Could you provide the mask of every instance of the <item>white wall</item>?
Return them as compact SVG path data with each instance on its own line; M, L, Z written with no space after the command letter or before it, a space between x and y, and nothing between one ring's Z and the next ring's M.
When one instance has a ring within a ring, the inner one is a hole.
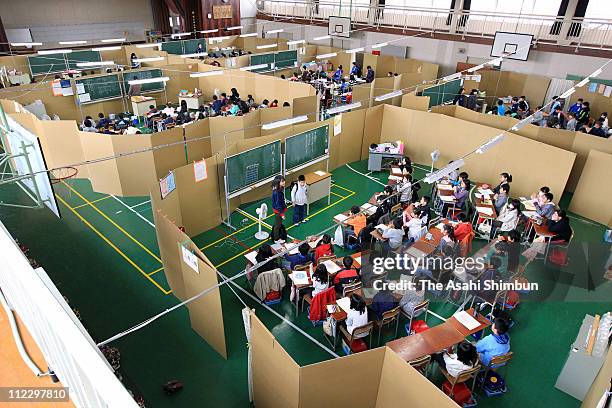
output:
M124 31L128 33L128 40L139 40L144 39L144 30L153 27L153 21L150 0L0 0L0 12L5 28L29 28L32 32L33 41L91 40L123 36Z
M441 40L426 38L426 34L419 37L401 36L375 32L364 31L353 33L353 37L349 40L333 40L333 46L347 49L372 45L377 43L395 40L392 44L396 46L405 46L409 47L408 57L435 63L440 65L440 75L454 74L457 62L467 62L468 58L473 59L491 60L490 54L491 46L464 42ZM557 53L543 52L531 49L528 61L519 61L508 60L502 63L502 70L560 78L565 78L567 74L588 75L605 63L608 59ZM279 22L267 22L263 20L258 20L265 23L266 30L277 28L284 28L287 33L293 33L293 39L305 39L311 44L330 45L330 40L320 41L311 41L313 37L327 35L327 27L311 26L304 26ZM612 66L608 72L604 71L600 78L612 79ZM460 53L460 49L465 49L465 53Z

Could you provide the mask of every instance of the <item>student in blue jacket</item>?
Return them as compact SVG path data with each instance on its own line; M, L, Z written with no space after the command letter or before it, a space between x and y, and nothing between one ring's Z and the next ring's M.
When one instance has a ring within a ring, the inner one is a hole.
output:
M335 82L339 82L340 80L343 76L343 69L342 65L339 65L337 70L334 73L332 77L332 78Z
M282 262L283 266L287 269L292 270L297 266L304 265L312 261L312 257L310 253L310 245L307 243L302 243L298 248L298 253L293 255L285 254L284 259Z
M485 365L489 364L492 358L506 354L510 351L510 339L507 333L509 326L507 321L502 318L496 318L493 323L492 328L493 333L478 341L476 345L476 349L479 354L481 362Z
M285 196L284 192L285 184L285 178L282 176L277 176L272 183L272 206L275 217L275 222L272 231L272 238L274 242L280 241L284 242L287 236L286 231L283 225L283 221L285 218L285 212L287 208L285 201Z

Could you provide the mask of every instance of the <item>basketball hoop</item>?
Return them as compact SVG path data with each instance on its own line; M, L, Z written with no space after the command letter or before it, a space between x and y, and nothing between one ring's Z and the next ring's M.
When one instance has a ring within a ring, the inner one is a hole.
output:
M61 168L55 169L51 171L49 177L52 184L56 184L67 179L74 178L78 174L78 170L74 167L63 167Z

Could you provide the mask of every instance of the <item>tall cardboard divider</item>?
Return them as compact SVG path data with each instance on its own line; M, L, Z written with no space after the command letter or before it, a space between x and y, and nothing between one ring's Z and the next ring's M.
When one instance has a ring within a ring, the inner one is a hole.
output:
M393 408L404 405L408 400L411 408L456 408L459 406L424 376L408 364L389 348L384 348L384 361L381 372L379 386L377 392L377 398L375 408Z
M210 129L212 154L220 153L224 153L225 149L229 146L244 138L244 121L250 114L245 116L227 117L212 117L209 119Z
M343 357L305 366L300 369L300 407L375 407L381 376L386 348L377 348ZM321 392L328 384L333 384L334 392Z
M185 228L186 232L189 236L195 236L216 226L221 223L221 203L219 197L219 191L217 168L218 170L217 155L205 159L207 174L206 179L196 182L193 162L175 169L176 192L179 198L182 224Z
M113 159L87 165L89 175L93 190L100 193L112 194L121 196L122 192L120 180L119 171L116 160ZM79 136L84 155L86 161L107 157L111 157L115 155L112 138L105 134L78 131Z
M568 190L573 191L576 189L582 173L585 164L589 154L590 150L596 150L604 153L608 153L612 154L612 142L608 139L597 137L576 131L574 142L572 146L572 151L576 153L577 155L572 173L568 185Z
M177 243L182 242L184 235L173 222L168 219L156 206L154 201L152 201L152 210L154 218L157 239L163 266L163 271L167 281L173 293L179 300L183 301L187 299L181 266L182 260L182 256L180 252Z
M374 106L366 110L363 132L363 138L361 152L361 159L368 159L369 145L381 143L381 130L383 118L383 106Z
M197 299L187 304L191 326L204 340L224 358L227 358L227 351L225 337L223 313L219 287L211 290ZM192 241L188 240L176 243L180 251L180 245L187 246L197 255L198 270L197 271L183 261L180 262L185 288L185 296L189 298L194 296L205 290L209 289L218 284L217 271L209 260L198 250L196 245ZM187 238L184 234L182 238Z
M373 85L372 98L393 92L395 88L396 77L386 77L384 78L377 78L373 81ZM385 99L387 100L380 101L372 100L372 106L375 106L383 104L392 104L393 99Z
M595 150L590 150L589 154L583 168L570 203L569 210L584 217L598 222L612 228L612 207L610 204L612 201L612 183L609 182L612 176L612 154L602 152Z
M251 329L250 349L252 353L252 370L254 403L257 408L295 408L299 407L300 391L300 367L283 348L252 311L250 315Z
M428 111L430 96L417 96L413 93L409 93L402 96L401 103L401 107L403 108L422 111Z
M146 134L144 135L104 135L112 140L115 155L120 155L137 151L143 151L140 153L128 155L114 159L118 170L119 178L122 190L122 196L146 196L149 192L149 188L157 179L153 157L154 153L150 150L152 146L151 141L151 135Z
M364 124L367 110L363 109L359 109L351 112L345 112L340 115L340 119L334 119L329 120L330 132L330 170L334 169L349 163L360 160L361 156L364 128ZM340 121L339 129L340 133L336 135L335 122L336 120Z
M40 140L46 163L49 168L55 168L84 161L84 153L81 145L78 128L75 121L62 120L58 121L38 121L38 127L43 130L37 134ZM79 166L77 178L89 178L89 174L87 166Z
M276 108L266 108L260 110L260 120L262 125L283 120L288 119L292 117L292 107L278 107ZM272 129L266 130L262 128L261 131L261 135L264 136L273 133L279 129Z
M151 134L151 143L153 147L164 147L153 150L153 155L156 177L159 179L167 175L170 170L186 164L186 152L184 142L184 129L181 127L177 127L164 131Z
M315 95L309 96L298 98L293 98L293 117L304 115L308 115L308 122L315 122L317 119L317 114L319 111L319 98L316 94Z
M185 127L185 135L187 146L187 162L190 163L195 160L199 160L203 158L210 157L212 153L210 134L210 129L209 118L196 121Z

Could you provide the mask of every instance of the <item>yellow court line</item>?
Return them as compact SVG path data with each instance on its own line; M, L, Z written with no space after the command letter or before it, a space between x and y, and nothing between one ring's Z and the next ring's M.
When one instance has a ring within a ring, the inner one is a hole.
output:
M156 273L157 273L164 269L163 266L147 274L148 277L149 275L149 277L155 274Z
M97 199L93 201L90 202L92 203L96 203L107 199L111 197L110 195L108 196L107 196ZM77 209L91 205L87 203L85 204L83 204L73 207L73 209Z
M152 252L145 246L131 235L99 209L89 201L77 191L63 181L61 182L64 184L101 215L122 232L135 243L139 246L146 252L159 262L162 263L161 259L157 255Z
M341 198L345 198L346 197L339 194L332 192L330 193Z
M156 281L151 278L132 260L123 252L108 238L99 231L88 221L83 217L80 214L58 195L56 193L56 196L60 202L61 202L76 215L79 219L99 236L137 270L158 288L162 292L167 295L173 291L168 291L161 287Z
M349 192L351 193L355 193L355 192L336 183L332 184L332 186L335 186L339 188Z

